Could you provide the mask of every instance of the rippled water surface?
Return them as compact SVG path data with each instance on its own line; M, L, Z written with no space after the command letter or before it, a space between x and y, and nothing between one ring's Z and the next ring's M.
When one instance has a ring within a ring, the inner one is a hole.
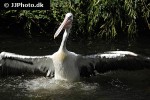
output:
M33 99L40 100L81 100L118 100L150 100L150 70L142 70L140 71L130 71L132 72L124 71L120 71L110 72L93 77L87 78L83 78L78 82L73 82L55 81L57 80L47 78L43 76L16 76L0 77L0 100L4 100L8 99L15 100L29 100ZM87 54L93 54L106 51L113 50L129 50L143 55L150 56L150 40L146 39L142 41L137 41L133 43L126 43L125 41L119 42L112 42L114 43L100 41L98 40L94 42L85 41L71 42L69 39L67 48L71 51L82 54L86 55ZM36 40L22 40L22 38L18 38L18 39L10 37L1 37L0 44L0 51L5 51L22 54L31 55L46 55L51 54L57 50L59 46L59 42L55 40L54 42L43 42Z

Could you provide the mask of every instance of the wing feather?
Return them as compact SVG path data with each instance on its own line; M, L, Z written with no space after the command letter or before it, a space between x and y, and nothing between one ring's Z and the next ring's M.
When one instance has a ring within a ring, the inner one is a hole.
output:
M54 69L53 62L50 56L28 56L20 55L12 53L6 52L2 52L0 55L0 74L3 75L9 75L14 74L12 75L16 75L20 74L19 75L24 73L29 74L41 75L45 74L46 75L47 73L47 77L49 75L53 76L54 72Z
M149 57L145 57L134 53L133 52L125 51L108 51L110 52L105 52L101 54L90 55L86 56L79 56L77 62L77 64L80 70L80 75L84 77L88 77L92 75L95 75L95 73L103 73L108 71L119 70L139 70L147 68L150 69L150 61Z

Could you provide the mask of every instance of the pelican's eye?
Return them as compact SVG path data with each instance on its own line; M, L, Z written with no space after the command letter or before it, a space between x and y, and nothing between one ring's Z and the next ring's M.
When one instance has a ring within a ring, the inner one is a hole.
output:
M68 20L72 20L72 16L70 16L69 15Z

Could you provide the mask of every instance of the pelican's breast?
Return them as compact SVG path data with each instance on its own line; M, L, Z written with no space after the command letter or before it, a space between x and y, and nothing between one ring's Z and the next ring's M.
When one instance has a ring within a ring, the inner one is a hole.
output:
M64 62L67 57L67 54L65 52L61 51L60 52L56 52L54 55L54 60Z
M72 81L79 80L79 71L75 64L76 60L76 55L70 52L66 51L67 52L61 51L59 51L55 53L53 58L54 58L53 60L55 68L55 79L63 80Z

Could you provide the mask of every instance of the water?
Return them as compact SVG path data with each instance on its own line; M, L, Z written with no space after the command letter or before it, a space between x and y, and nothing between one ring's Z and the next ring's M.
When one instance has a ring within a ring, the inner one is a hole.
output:
M124 71L120 71L110 72L93 77L87 78L83 78L78 82L72 82L57 81L53 79L46 78L42 76L41 77L33 76L18 76L0 77L0 99L3 100L9 99L14 100L21 100L19 99L26 100L38 99L47 100L90 100L144 100L150 100L150 70L142 70L140 71L130 71L132 72ZM112 42L104 42L99 40L95 40L95 42L83 41L82 43L78 41L79 42L71 42L69 39L67 48L71 51L73 51L77 53L86 55L87 54L93 54L106 51L113 50L128 50L144 55L150 56L150 40L144 38L144 40L131 43L127 43L126 41L116 42L110 43ZM52 42L43 42L35 40L22 40L22 38L5 37L1 37L0 46L0 51L5 51L22 54L29 55L45 55L54 53L58 49L60 42L56 41Z

